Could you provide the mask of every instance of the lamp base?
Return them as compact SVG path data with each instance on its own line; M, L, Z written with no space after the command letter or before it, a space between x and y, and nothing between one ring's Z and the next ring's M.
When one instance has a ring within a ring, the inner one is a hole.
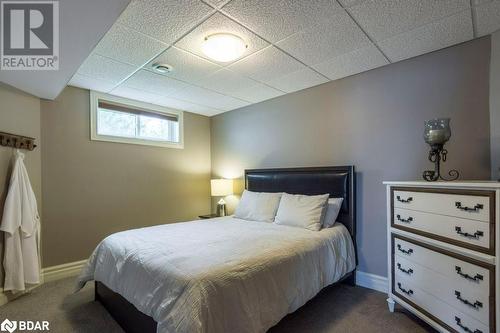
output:
M222 199L221 198L217 204L217 216L222 217L226 216L227 215L226 210L226 204L224 200Z

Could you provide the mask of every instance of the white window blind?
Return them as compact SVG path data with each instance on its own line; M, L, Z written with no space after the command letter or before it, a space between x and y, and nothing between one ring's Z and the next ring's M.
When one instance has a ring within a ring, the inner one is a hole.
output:
M182 148L182 111L167 112L157 109L162 108L154 106L156 110L150 109L144 103L132 101L128 104L126 100L112 96L105 98L95 93L91 101L93 104L91 121L92 125L92 139L96 140L148 145Z

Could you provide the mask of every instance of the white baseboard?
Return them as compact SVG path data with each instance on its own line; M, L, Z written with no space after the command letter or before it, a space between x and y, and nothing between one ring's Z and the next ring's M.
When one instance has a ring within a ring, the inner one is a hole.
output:
M363 287L379 291L384 293L388 293L388 281L387 277L385 277L365 272L357 271L356 274L356 284Z
M49 267L42 269L42 278L44 283L53 281L73 276L77 276L87 261L86 259L80 261L63 264Z

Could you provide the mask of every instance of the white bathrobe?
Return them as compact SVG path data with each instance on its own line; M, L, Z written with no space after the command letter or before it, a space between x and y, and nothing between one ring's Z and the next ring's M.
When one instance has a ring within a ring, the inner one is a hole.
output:
M15 160L3 214L0 230L4 232L4 247L5 251L3 263L5 272L4 290L11 290L18 291L25 290L25 283L32 284L36 284L40 282L39 246L39 231L40 225L36 199L30 183L27 171L24 164L24 154L16 150L15 156Z

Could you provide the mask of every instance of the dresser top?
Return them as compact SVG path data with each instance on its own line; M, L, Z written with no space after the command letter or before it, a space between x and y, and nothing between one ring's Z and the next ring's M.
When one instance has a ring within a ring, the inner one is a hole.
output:
M383 184L388 185L409 186L424 187L461 188L489 188L500 189L500 182L496 181L488 181L472 180L470 181L453 181L449 182L441 181L432 182L422 181L384 181Z

